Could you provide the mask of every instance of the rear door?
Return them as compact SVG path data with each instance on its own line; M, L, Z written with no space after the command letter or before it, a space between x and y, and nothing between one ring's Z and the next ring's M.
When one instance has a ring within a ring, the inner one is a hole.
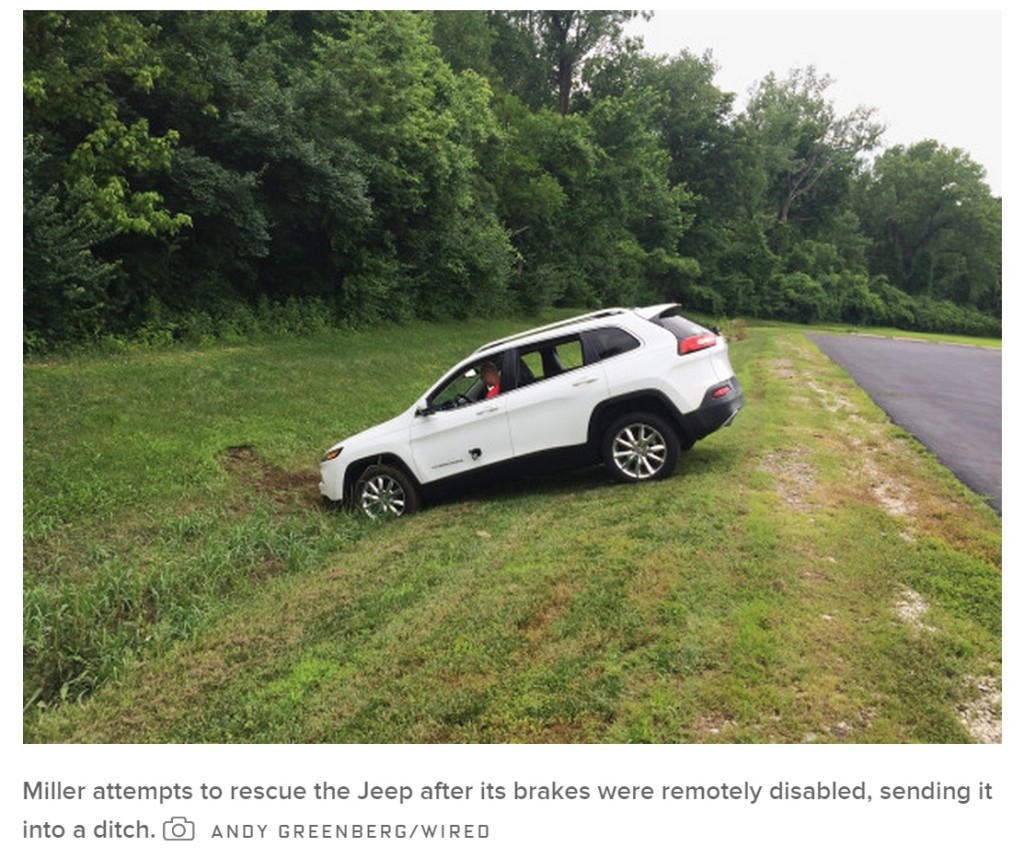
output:
M582 343L578 335L564 336L521 348L515 351L518 373L517 386L507 394L508 419L514 454L519 457L554 449L584 445L587 440L589 419L593 410L607 395L607 385L601 364L586 365Z

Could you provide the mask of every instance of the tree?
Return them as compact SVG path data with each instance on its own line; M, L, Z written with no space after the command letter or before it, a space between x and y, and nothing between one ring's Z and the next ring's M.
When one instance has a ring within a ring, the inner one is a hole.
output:
M433 11L433 41L452 70L458 72L472 70L492 81L497 81L498 76L491 59L497 35L488 18L488 13L481 11L458 10L454 11Z
M685 297L701 309L718 312L730 307L735 311L751 312L745 303L772 278L764 270L771 257L760 256L761 238L752 238L760 229L760 199L763 194L762 175L748 145L747 131L732 120L733 95L719 89L713 82L718 69L710 53L697 57L685 52L672 57L631 56L626 73L619 76L626 91L644 87L658 96L651 124L660 145L669 155L667 175L672 186L685 187L691 196L689 208L692 223L681 238L679 252L700 262L699 285L692 282Z
M505 94L496 98L496 114L503 136L485 170L494 189L496 213L508 231L515 255L515 275L512 283L518 303L532 310L558 303L585 305L596 300L579 264L581 239L591 232L583 211L600 154L594 142L592 130L582 116L562 117L547 107L533 112L515 96Z
M943 146L931 139L908 146L891 147L878 158L859 183L858 210L872 244L869 256L873 272L886 275L892 283L912 294L922 294L993 312L999 311L1001 286L1001 205L984 181L984 170L962 150Z
M828 75L820 76L813 67L793 71L782 81L770 73L753 89L742 123L750 130L766 174L768 210L777 224L786 225L799 211L805 218L816 199L842 196L860 157L876 148L884 127L874 119L875 109L862 106L842 116L824 94L834 81Z
M585 263L605 302L633 303L670 297L677 300L691 295L691 288L701 268L694 258L681 255L680 242L693 223L694 196L684 184L672 184L669 178L670 157L652 129L660 97L650 89L636 89L622 97L597 100L587 115L601 154L593 181L593 221L602 228L579 233L590 238Z
M678 300L697 310L808 318L883 319L895 296L915 295L892 316L936 328L967 306L992 314L1001 306L1001 208L968 158L933 142L885 153L869 172L862 162L882 130L865 107L843 116L828 99L829 79L809 69L760 82L744 115L733 115L733 95L717 89L712 56L647 57L624 30L634 11L224 11L25 12L24 16L24 294L26 342L47 343L140 331L160 342L187 330L253 330L278 307L348 321L493 313L513 302L521 308ZM980 330L993 320L977 312L956 322Z
M502 304L510 266L508 241L493 214L483 203L478 155L499 133L489 102L491 91L485 79L470 69L455 75L432 42L433 22L429 16L395 12L355 12L340 14L341 28L336 34L321 33L316 49L313 80L331 96L315 98L317 126L329 135L351 141L362 153L359 161L372 207L370 220L358 236L363 260L373 260L373 272L361 270L358 261L342 273L342 289L364 292L370 281L387 288L386 315L463 314Z
M516 11L493 13L498 29L498 67L512 91L534 106L547 104L548 93L553 97L559 113L564 116L570 112L573 90L580 85L586 65L595 66L622 51L636 46L624 39L622 25L642 13L634 11ZM532 98L541 82L545 98L536 103ZM523 66L530 71L524 78Z
M106 235L97 226L87 222L65 206L55 185L48 187L39 185L46 159L38 137L28 136L24 142L23 198L23 325L26 350L95 333L103 328L103 313L106 289L116 274L116 266L95 257L91 248Z
M136 109L136 102L151 93L165 70L153 43L158 27L129 12L24 12L24 39L23 78L25 131L40 135L46 150L55 154L54 164L66 193L76 199L82 217L113 233L172 234L191 223L187 214L170 212L153 186L154 176L169 171L172 154L180 135L170 127L158 135L151 132L151 120Z
M163 84L166 68L155 42L161 30L152 13L26 11L23 16L23 125L33 156L25 155L29 177L26 213L26 251L36 259L46 258L43 249L63 233L75 263L65 260L58 265L69 300L59 306L52 303L56 281L31 263L25 274L27 324L35 324L68 338L99 333L133 321L132 313L144 300L145 287L128 276L111 276L125 247L145 244L163 248L191 224L189 213L168 207L163 186L181 135L152 109L152 96ZM48 306L46 323L31 315L41 306Z

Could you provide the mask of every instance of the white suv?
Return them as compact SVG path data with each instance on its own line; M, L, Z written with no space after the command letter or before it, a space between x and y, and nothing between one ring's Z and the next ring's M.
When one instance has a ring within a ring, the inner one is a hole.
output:
M351 503L373 518L400 516L418 510L423 499L457 483L482 484L504 469L516 474L553 471L603 462L613 477L626 483L662 479L674 472L680 451L733 420L744 401L729 359L724 337L678 315L678 304L668 304L638 309L605 309L534 329L482 346L442 377L417 403L395 418L350 437L330 448L321 461L321 494L330 501Z

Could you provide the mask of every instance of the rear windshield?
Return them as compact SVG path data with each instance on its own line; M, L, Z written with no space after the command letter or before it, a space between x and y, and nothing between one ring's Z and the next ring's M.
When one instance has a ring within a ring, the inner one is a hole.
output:
M668 330L681 340L704 333L709 333L708 329L681 316L675 314L675 311L669 311L670 314L655 318L651 320L656 324Z

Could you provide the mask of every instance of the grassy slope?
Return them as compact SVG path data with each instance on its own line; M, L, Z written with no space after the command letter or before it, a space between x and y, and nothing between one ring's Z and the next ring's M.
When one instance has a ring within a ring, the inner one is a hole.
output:
M290 343L25 368L26 741L654 742L969 741L999 717L1001 521L885 416L796 329L756 328L730 349L748 401L735 425L706 439L683 457L677 477L655 486L617 486L595 470L461 498L383 527L315 505L315 458L338 437L397 412L470 347L522 325L496 322L454 326L416 325L396 336L340 335Z

